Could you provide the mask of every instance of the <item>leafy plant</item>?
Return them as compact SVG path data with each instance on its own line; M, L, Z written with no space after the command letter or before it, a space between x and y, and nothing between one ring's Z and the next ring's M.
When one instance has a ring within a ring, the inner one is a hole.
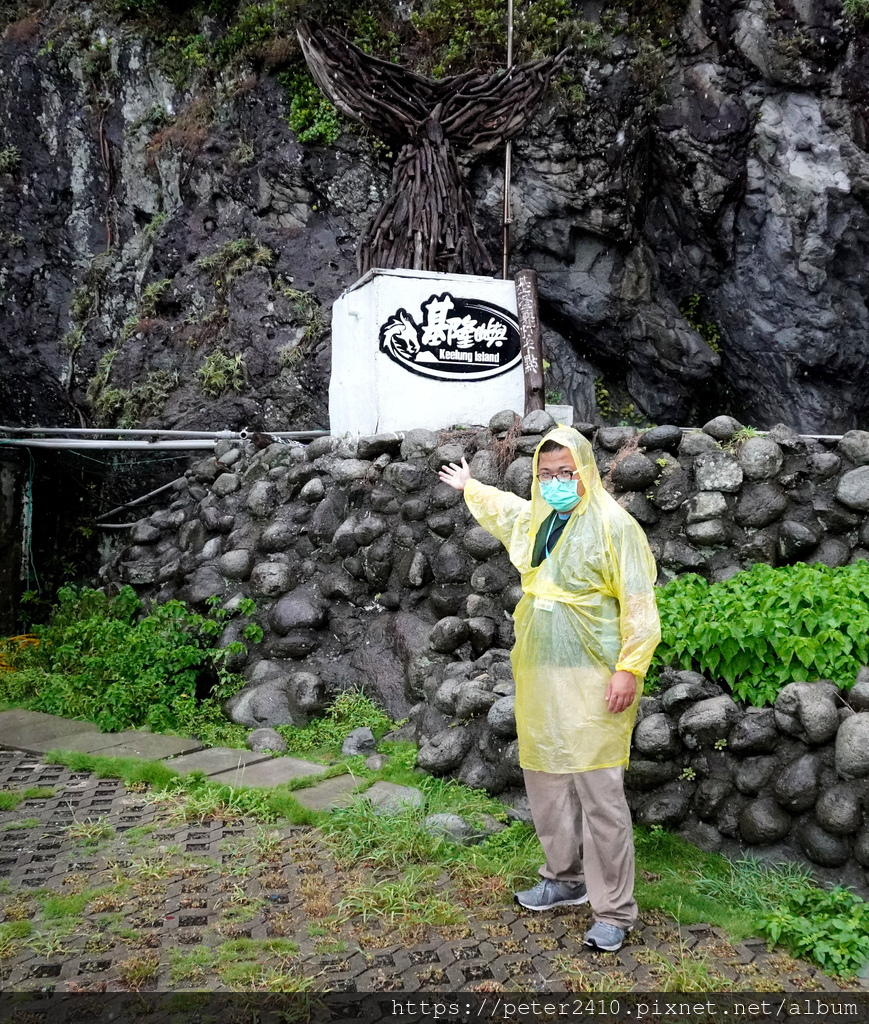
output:
M13 173L18 169L21 159L21 152L15 145L8 145L0 150L0 174L9 174Z
M191 730L200 710L206 719L240 683L222 669L223 652L212 646L223 627L217 612L208 617L190 611L177 600L153 608L149 615L141 616L142 604L129 586L112 599L95 590L64 587L58 593L58 603L49 624L33 629L41 643L23 654L18 670L6 676L7 699L39 711L92 721L107 731L147 725L159 731ZM220 680L208 699L196 705L196 685L200 674L216 671Z
M474 68L493 69L503 66L507 24L507 0L434 0L421 12L412 14L411 22L425 42L432 75L439 78ZM575 16L567 0L538 0L534 4L517 5L514 14L514 43L518 60L534 59L557 51L565 44Z
M389 717L375 702L360 690L348 690L338 695L323 717L312 721L309 725L299 728L289 726L277 727L286 742L291 753L306 754L319 751L338 755L344 740L353 729L368 725L375 734L384 732L391 724Z
M155 214L148 223L143 230L143 235L148 242L153 245L160 233L168 217L167 213L161 211Z
M862 969L869 958L869 905L851 890L840 886L827 890L807 886L801 890L787 894L780 906L758 920L759 927L772 943L782 942L796 955L813 957L828 971L837 975L852 976Z
M703 339L712 350L718 354L721 350L722 338L719 327L714 321L706 317L704 311L706 303L703 297L698 293L692 293L679 306L680 311L687 322Z
M243 389L245 382L245 367L243 355L239 353L234 356L228 355L219 349L207 357L197 373L200 388L205 394L215 398L230 390L239 391Z
M843 11L854 24L859 24L869 19L869 0L843 0Z
M758 564L724 582L711 584L697 574L687 574L658 590L663 639L656 653L650 677L653 681L660 666L670 664L682 669L692 668L725 680L736 696L757 706L774 703L780 689L789 682L827 678L844 687L851 686L860 667L869 661L869 563L862 562L842 567L801 564L778 568Z
M196 261L197 268L204 270L211 278L215 288L224 293L229 290L239 276L256 267L270 265L274 259L274 252L266 246L262 246L254 238L243 238L224 243L215 252Z
M281 72L277 75L278 82L283 86L290 103L288 123L300 142L317 143L328 145L336 141L342 132L342 121L335 107L320 91L308 72L300 67L295 69Z

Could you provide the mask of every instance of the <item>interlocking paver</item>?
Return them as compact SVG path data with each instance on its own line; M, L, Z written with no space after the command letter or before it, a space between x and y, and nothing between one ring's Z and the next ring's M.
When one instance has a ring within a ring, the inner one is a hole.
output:
M184 820L184 803L150 802L146 793L131 792L120 782L44 764L27 752L1 751L0 786L9 790L49 784L56 795L0 814L0 920L30 920L35 931L0 959L0 988L6 991L43 988L121 991L139 983L143 989L229 988L234 967L223 950L228 940L286 938L298 944L298 952L283 960L257 945L251 978L290 968L312 979L316 989L339 992L492 990L561 991L617 982L639 991L654 991L660 983L655 957L676 963L689 944L733 989L752 990L760 979L785 991L836 990L837 985L818 970L750 939L733 947L722 930L701 925L682 928L654 914L619 954L593 954L582 947L582 936L592 917L587 906L534 914L503 902L469 911L466 925L406 928L334 913L351 881L401 877L401 871L374 874L367 868L340 871L311 828L265 827L253 821ZM84 910L73 918L73 934L52 939L54 952L40 942L53 935L58 921L43 914L46 896L61 899L86 893ZM200 977L188 963L189 978L177 965L196 950L212 959ZM345 775L296 793L313 795L321 786L346 794L354 780ZM437 893L462 906L448 876L443 875ZM112 834L86 841L87 825L107 825ZM34 818L38 826L8 829L6 822ZM291 760L281 758L250 765L250 771ZM302 761L310 773L323 767Z

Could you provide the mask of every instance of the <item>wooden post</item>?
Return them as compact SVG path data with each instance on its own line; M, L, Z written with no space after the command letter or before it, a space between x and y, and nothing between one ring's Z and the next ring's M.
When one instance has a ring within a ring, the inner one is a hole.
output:
M518 317L525 384L525 414L545 408L545 395L544 391L542 341L538 309L537 275L534 270L526 269L518 272L515 277Z

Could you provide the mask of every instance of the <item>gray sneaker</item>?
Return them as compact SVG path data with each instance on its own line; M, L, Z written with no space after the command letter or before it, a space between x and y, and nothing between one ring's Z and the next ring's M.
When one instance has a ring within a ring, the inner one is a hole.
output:
M530 890L514 893L514 899L522 906L533 911L540 911L559 906L579 905L588 902L588 896L585 884L581 883L560 882L549 879L543 879Z
M587 933L584 938L584 946L602 951L616 951L621 948L626 938L628 930L603 922L597 921Z

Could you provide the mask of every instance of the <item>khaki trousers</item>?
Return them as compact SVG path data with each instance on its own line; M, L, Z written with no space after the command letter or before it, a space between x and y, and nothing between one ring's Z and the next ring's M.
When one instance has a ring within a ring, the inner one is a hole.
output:
M547 860L540 870L542 876L553 880L585 883L595 920L626 929L636 924L638 909L633 896L635 868L632 822L624 791L622 767L595 769L577 773L556 774L524 770L525 785L535 828Z

